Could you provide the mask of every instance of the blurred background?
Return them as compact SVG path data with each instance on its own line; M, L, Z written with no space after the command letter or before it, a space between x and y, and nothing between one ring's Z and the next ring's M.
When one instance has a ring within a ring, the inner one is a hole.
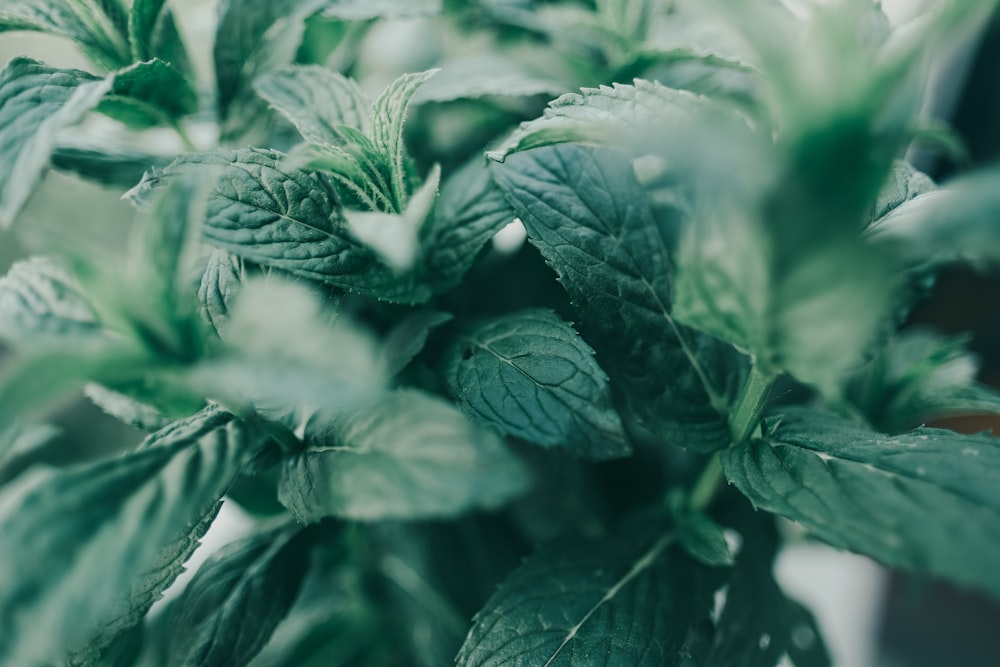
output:
M849 667L936 667L954 665L992 667L1000 663L1000 606L992 599L938 582L887 571L868 559L802 540L787 549L778 562L777 576L791 594L814 608L838 665ZM1000 13L981 34L955 45L952 53L937 64L927 103L927 114L950 123L968 150L964 159L948 159L917 153L910 155L917 166L939 181L978 164L994 162L1000 154ZM931 297L912 314L910 325L930 326L947 333L973 331L972 348L981 356L981 381L1000 388L1000 270L949 269L940 278ZM0 235L0 273L14 261L45 246L44 230L32 237L33 222L56 219L82 225L97 217L105 222L95 226L105 247L121 246L132 217L131 207L120 199L121 192L90 183L65 173L52 171L35 194L17 226L26 232L18 240L9 234ZM37 456L62 465L107 449L106 443L134 444L142 435L103 414L83 399L65 406L52 421L66 432ZM86 67L86 60L67 40L31 33L1 33L0 63L22 53L61 67ZM174 0L175 16L200 73L210 72L211 37L215 18L215 3L195 0ZM383 60L387 79L401 63L411 62L413 47L405 38L420 35L418 20L399 20L380 27L381 35L402 39L382 39L369 56ZM196 555L197 560L249 530L250 519L230 503ZM1000 419L968 418L940 425L962 431L1000 430ZM904 22L919 6L914 0L885 0L884 9L894 23ZM113 132L97 118L78 130L95 141L109 140ZM24 460L0 471L0 484L15 475L31 462ZM178 150L176 137L168 131L160 138L165 154ZM376 90L381 84L376 65L371 84Z

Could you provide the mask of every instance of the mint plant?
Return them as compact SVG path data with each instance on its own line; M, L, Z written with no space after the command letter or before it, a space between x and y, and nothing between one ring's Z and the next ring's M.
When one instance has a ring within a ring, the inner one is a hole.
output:
M0 220L4 235L46 238L40 254L17 261L0 281L0 338L8 349L0 371L0 665L465 665L831 665L814 616L780 589L771 568L784 543L808 536L889 565L1000 596L1000 495L994 483L1000 447L990 434L965 435L925 425L936 417L1000 411L1000 393L979 384L967 340L904 325L944 266L998 262L998 173L989 167L938 185L904 160L910 145L942 136L921 115L930 58L988 18L994 3L941 0L896 29L873 2L460 1L220 0L211 54L194 49L173 4L155 0L0 0L0 30L37 30L70 39L91 62L86 71L54 68L29 56L15 57L0 73ZM73 219L24 220L50 167L111 189L135 205L125 254L96 244L103 222L81 209ZM104 443L95 455L59 465L54 409L81 391L100 409L142 433L141 442ZM180 592L160 604L226 501L254 516L253 532L209 557ZM120 140L103 147L70 140L97 114L112 119ZM376 57L399 26L422 31L403 46L406 64ZM507 250L495 239L524 229L528 242ZM184 151L167 156L155 139L166 134Z

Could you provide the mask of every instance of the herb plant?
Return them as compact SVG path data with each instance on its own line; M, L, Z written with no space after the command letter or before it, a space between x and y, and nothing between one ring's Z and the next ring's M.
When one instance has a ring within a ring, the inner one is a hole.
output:
M1000 394L977 383L967 340L902 326L942 266L1000 260L1000 172L982 169L939 186L903 160L910 145L946 137L921 115L930 57L986 20L993 2L941 1L895 30L874 2L418 0L221 0L212 53L202 53L164 0L0 0L0 30L38 30L71 39L92 65L84 72L18 56L0 72L0 222L6 235L45 240L0 280L0 336L7 346L0 391L0 658L1 665L466 665L830 665L811 612L782 592L771 571L783 543L807 535L887 564L1000 595L1000 445L993 438L921 426L937 416L1000 411ZM79 210L72 218L23 220L50 167L126 195L136 209L124 251L98 241L108 223ZM59 466L52 409L81 390L102 410L147 434L141 443L110 443ZM152 610L211 526L225 497L256 517L254 532L209 557L178 596ZM115 141L79 143L96 116L112 118ZM379 58L405 27L403 56ZM528 242L503 245L522 225Z

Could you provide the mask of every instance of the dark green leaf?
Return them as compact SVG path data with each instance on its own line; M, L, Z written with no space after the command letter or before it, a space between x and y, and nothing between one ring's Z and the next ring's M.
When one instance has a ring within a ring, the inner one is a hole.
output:
M663 667L684 665L690 657L688 639L709 616L715 587L714 575L680 554L672 545L673 535L653 536L644 530L641 534L617 536L599 542L551 547L527 561L502 584L476 617L475 623L456 660L461 667L505 666L510 667L612 665Z
M181 117L197 111L197 95L185 75L175 67L162 60L154 59L149 61L137 63L115 73L114 82L111 89L97 107L97 111L135 128L146 128L161 125L171 126Z
M777 430L764 440L749 441L722 453L725 476L759 508L791 518L831 545L866 554L886 564L944 577L964 585L980 587L1000 596L1000 577L995 566L1000 556L1000 548L993 538L1000 523L1000 494L990 472L1000 466L1000 442L987 435L965 436L938 429L920 429L901 436L889 437L820 411L788 408Z
M50 156L52 166L57 169L72 172L84 178L117 187L128 188L139 182L145 171L166 166L173 157L110 146L68 145L57 145Z
M504 434L515 436L546 447L564 447L583 457L598 459L621 457L632 452L622 425L612 405L607 376L595 361L593 351L572 327L549 310L529 310L500 317L481 324L457 339L445 356L445 372L450 391L467 414Z
M432 330L448 322L454 318L451 314L439 311L423 310L401 319L389 333L384 342L384 348L386 360L387 375L392 376L402 371L423 349Z
M708 566L729 566L734 563L734 559L722 528L705 514L698 512L692 512L679 519L676 530L678 543L691 557Z
M344 135L341 126L346 126L368 133L371 102L354 80L321 66L315 65L290 65L258 78L254 83L254 88L261 97L293 123L308 143L338 145L352 143L352 139Z
M166 61L182 72L188 73L190 69L186 51L176 27L172 13L166 0L133 0L129 18L128 32L133 60L144 61L156 58Z
M939 417L983 412L1000 413L1000 393L975 381L979 366L978 361L966 348L966 341L961 338L943 338L929 331L909 330L900 334L875 356L868 366L849 380L845 397L880 431L897 433Z
M0 620L0 661L10 664L31 665L61 658L64 652L87 640L92 629L88 622L117 616L120 600L142 576L160 566L164 546L175 544L210 512L235 476L246 452L216 429L232 417L218 409L210 409L172 430L169 437L154 437L156 444L126 457L59 471L38 471L22 476L0 496L0 596L0 608L14 611Z
M13 344L29 342L36 345L45 339L54 343L66 337L86 337L100 334L100 327L96 315L70 272L53 260L41 257L35 257L15 263L4 277L0 278L0 339Z
M298 526L286 526L257 534L227 546L203 564L188 585L179 601L172 631L172 661L187 666L241 666L247 664L264 646L295 600L309 567L309 542L306 534Z
M50 154L56 145L58 131L82 119L83 115L95 107L112 85L112 78L100 79L81 71L54 69L30 58L16 57L0 73L0 156L5 166L0 175L0 228L8 227L15 219L47 167ZM3 15L0 9L0 24Z
M726 409L726 396L740 383L740 362L728 347L676 324L670 313L671 264L667 246L629 161L616 153L559 145L510 157L505 165L495 167L495 178L526 226L530 239L557 273L581 318L580 329L598 352L599 358L645 428L681 447L707 452L725 445L729 439L728 428L720 412Z
M204 236L211 244L266 267L271 267L338 286L361 294L394 301L418 302L430 297L430 289L417 283L413 276L401 276L380 261L371 250L356 242L347 231L335 183L329 176L289 168L284 164L280 153L256 149L186 155L136 188L133 194L141 199L160 181L188 173L205 177L212 173L219 179L209 197Z
M286 461L279 488L279 498L298 520L309 523L331 516L367 521L394 518L410 519L453 516L473 508L496 507L525 491L529 481L527 470L496 435L473 425L450 404L414 390L394 392L375 405L337 419L311 438L311 450Z

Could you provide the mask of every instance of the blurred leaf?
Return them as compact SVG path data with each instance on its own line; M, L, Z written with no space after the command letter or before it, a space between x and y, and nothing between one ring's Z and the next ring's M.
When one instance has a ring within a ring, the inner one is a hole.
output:
M0 32L15 30L26 30L44 32L65 37L76 43L94 63L109 70L125 66L130 62L126 31L126 13L119 0L4 0L0 5Z
M390 519L418 519L455 516L470 509L496 507L525 491L529 482L527 470L495 434L475 426L448 403L411 389L388 394L381 402L332 421L312 437L309 450L286 461L279 488L279 497L299 522L312 523L329 516L368 521Z
M196 112L198 107L197 95L187 78L179 69L160 59L154 59L146 62L140 62L116 72L112 88L97 106L96 110L133 128L147 128L161 125L172 126L180 117Z
M430 310L421 310L399 320L386 337L383 345L386 361L387 375L394 376L401 372L423 349L432 330L452 320L453 316L449 313Z
M129 188L138 183L146 170L156 167L165 167L173 158L159 154L147 153L138 150L107 145L97 146L83 144L71 145L63 143L55 147L50 157L52 166L56 169L72 172L80 177L116 187Z
M574 329L551 311L538 309L517 312L484 322L457 338L445 356L445 373L449 389L465 413L503 434L515 436L546 447L564 447L584 458L604 459L625 456L632 451L620 420L613 407L607 377L595 360L593 351Z
M37 344L45 340L55 343L66 337L84 337L101 335L101 326L93 309L82 292L78 283L64 266L49 258L34 257L13 264L6 275L0 278L0 339L12 344L27 343Z
M50 154L57 144L57 134L63 128L80 120L84 114L93 109L112 84L111 77L102 80L79 70L58 70L26 57L16 57L0 73L0 144L3 148L2 158L6 168L0 173L0 229L11 226L47 167ZM0 9L0 26L4 17L2 5Z
M722 527L702 512L690 512L678 519L678 525L676 529L678 543L688 555L703 564L711 567L730 566L735 562L734 557L725 537Z
M190 65L184 45L177 30L172 12L166 0L133 0L129 16L128 34L133 59L140 62L158 58L172 65L182 73L190 74Z

